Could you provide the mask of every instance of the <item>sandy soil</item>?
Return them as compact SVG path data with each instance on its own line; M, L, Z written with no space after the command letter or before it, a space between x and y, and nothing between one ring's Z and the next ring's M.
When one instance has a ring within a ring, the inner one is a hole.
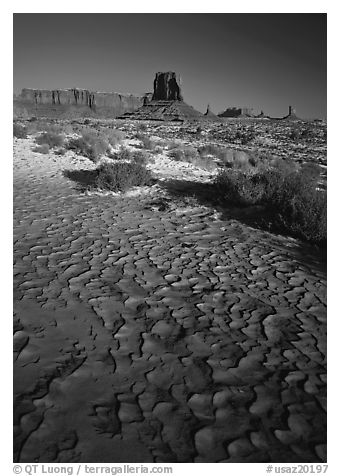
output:
M326 460L326 276L322 263L299 241L266 233L194 203L170 199L159 183L150 189L136 189L124 195L82 193L61 173L65 169L94 168L94 163L69 152L64 156L31 152L33 140L14 140L14 338L15 462L317 462ZM206 181L211 179L212 173L169 161L160 155L152 166L157 177Z

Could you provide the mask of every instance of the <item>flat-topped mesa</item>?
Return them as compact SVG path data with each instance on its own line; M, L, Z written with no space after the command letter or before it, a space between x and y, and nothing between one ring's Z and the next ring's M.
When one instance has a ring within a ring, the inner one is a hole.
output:
M92 91L78 88L49 90L24 88L19 96L14 99L14 104L17 109L24 108L28 113L36 116L59 117L84 117L90 115L101 117L115 117L126 112L131 112L139 108L150 94L140 96L129 94L122 94L114 92L110 92Z
M252 108L246 107L235 106L233 107L229 107L223 112L218 114L219 117L252 117L254 116L254 112Z
M152 100L157 101L183 101L183 97L181 92L180 83L176 76L176 72L157 72L154 81L154 91L153 95Z

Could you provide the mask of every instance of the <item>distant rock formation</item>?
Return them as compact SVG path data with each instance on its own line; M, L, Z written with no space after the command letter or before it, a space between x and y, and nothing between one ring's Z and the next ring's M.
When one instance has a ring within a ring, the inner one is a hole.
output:
M148 92L150 93L145 93L145 94L143 98L143 105L147 105L152 100L153 94L152 92Z
M255 117L258 119L269 119L271 118L267 115L265 115L263 110L261 110L260 114L256 115Z
M204 114L205 118L207 119L219 121L222 121L222 119L213 113L210 108L210 106L208 103L206 112Z
M207 109L204 115L207 116L209 116L214 115L212 116L216 115L211 111L210 106L208 103L207 108Z
M143 106L137 110L132 112L128 112L121 116L122 119L145 120L174 121L197 121L206 120L203 114L184 102L180 86L175 72L157 72L154 81L154 89L151 101L145 100Z
M157 101L159 100L164 101L184 101L181 93L181 89L178 81L175 72L157 72L154 81L154 91L153 95L152 100Z
M289 108L288 115L282 118L285 120L289 120L296 121L300 120L297 115L296 112L295 108L292 107L294 106L289 106Z
M103 117L115 117L129 111L133 111L142 105L147 95L143 96L125 95L113 92L94 92L84 89L73 88L71 89L49 90L29 89L26 88L22 90L21 94L14 99L14 103L16 107L23 107L32 115L38 116L63 117L67 117L70 115L73 117L89 115Z
M218 114L219 117L241 117L239 118L246 117L254 117L254 113L252 108L244 107L236 106L238 107L229 107L224 111L223 112Z

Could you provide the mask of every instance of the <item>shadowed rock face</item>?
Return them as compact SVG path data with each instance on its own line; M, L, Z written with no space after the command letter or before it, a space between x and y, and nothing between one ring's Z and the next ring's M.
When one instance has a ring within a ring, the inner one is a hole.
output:
M176 77L176 73L172 72L157 72L154 82L154 89L153 100L159 100L172 101L174 100L179 101L183 101L181 90Z

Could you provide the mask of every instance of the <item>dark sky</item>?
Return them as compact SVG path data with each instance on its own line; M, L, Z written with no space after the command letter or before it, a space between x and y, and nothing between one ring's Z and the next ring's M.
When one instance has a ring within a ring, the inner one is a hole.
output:
M46 89L79 87L94 90L139 94L152 90L154 75L156 71L174 71L181 75L184 100L204 113L208 103L216 114L229 106L241 105L261 109L273 116L283 116L291 103L301 117L326 117L327 14L113 14L14 14L14 94L26 87Z

